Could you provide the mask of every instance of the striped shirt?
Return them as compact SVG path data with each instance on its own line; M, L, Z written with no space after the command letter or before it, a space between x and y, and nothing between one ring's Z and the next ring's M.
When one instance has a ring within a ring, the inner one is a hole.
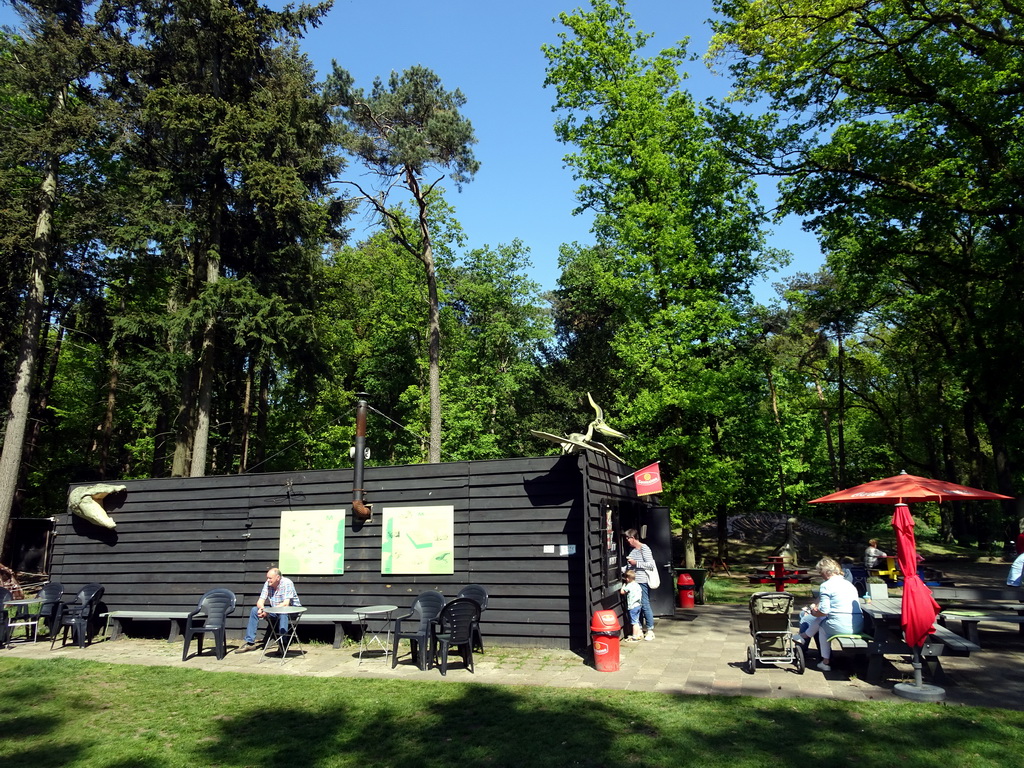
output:
M645 584L649 583L649 571L653 570L656 566L651 549L645 544L641 544L639 548L635 548L629 553L628 558L635 561L636 565L631 567L636 571L636 583Z

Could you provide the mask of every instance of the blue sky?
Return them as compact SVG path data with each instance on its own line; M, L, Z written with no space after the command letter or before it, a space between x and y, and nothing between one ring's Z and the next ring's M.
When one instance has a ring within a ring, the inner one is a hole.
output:
M561 12L590 4L571 0L526 0L492 5L475 0L390 0L382 4L363 0L337 0L322 26L308 33L302 46L323 77L330 71L332 58L353 74L359 87L369 88L374 78L418 64L434 69L448 89L460 88L468 100L463 113L472 121L478 140L474 151L482 166L473 181L458 194L450 184L448 197L467 236L467 248L498 245L519 238L530 248L534 279L547 289L555 287L559 245L569 242L591 243L589 217L572 215L576 185L561 159L571 149L554 140L553 90L543 88L545 62L540 45L555 42L562 27L552 20ZM689 51L704 53L710 34L711 0L630 0L628 7L639 29L655 35L651 44L657 51L689 36ZM817 269L823 260L814 238L800 230L799 222L789 220L776 229L771 245L793 252L793 263L779 274L765 276L755 293L764 302L775 296L770 284L784 275ZM725 94L728 82L711 74L701 62L693 62L685 85L698 99ZM6 2L0 8L0 24L13 24L15 17ZM764 187L770 208L772 187ZM347 172L358 173L355 164Z

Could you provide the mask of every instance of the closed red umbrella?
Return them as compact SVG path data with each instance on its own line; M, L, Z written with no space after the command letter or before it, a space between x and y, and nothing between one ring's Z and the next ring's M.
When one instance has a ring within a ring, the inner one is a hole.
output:
M917 555L914 522L907 505L901 503L896 505L892 521L897 541L897 559L904 578L901 612L901 622L906 643L912 648L920 648L934 631L934 621L940 610L930 591L917 572Z

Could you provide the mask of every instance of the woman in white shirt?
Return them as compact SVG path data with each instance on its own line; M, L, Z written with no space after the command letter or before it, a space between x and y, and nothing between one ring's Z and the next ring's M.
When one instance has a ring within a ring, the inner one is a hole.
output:
M829 638L835 635L860 633L863 628L863 616L856 588L843 577L841 566L831 558L821 558L815 567L825 580L819 588L819 601L809 607L810 620L805 628L802 624L800 636L808 641L817 633L822 659L817 668L826 672L831 671Z

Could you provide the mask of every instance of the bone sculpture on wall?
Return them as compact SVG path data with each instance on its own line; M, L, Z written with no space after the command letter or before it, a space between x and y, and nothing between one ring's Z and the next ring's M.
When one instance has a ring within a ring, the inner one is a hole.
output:
M68 507L69 511L88 521L105 528L112 529L116 527L116 523L107 513L102 504L102 500L110 494L127 490L125 485L100 484L84 486L73 489L69 496Z

